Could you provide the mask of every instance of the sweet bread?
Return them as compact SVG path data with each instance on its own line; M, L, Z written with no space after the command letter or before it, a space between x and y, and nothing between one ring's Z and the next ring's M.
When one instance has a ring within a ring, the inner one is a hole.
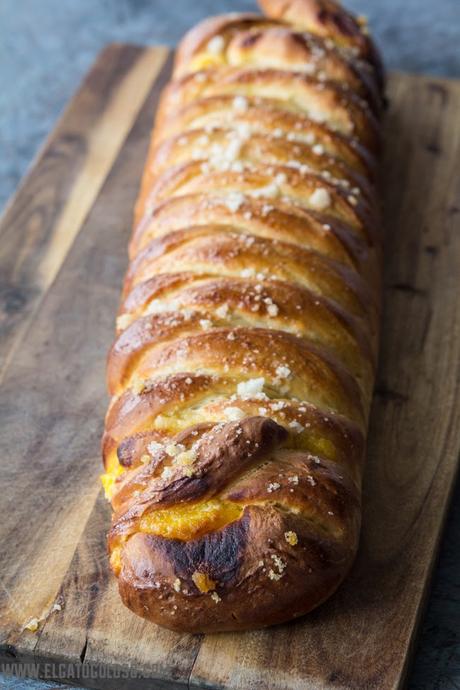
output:
M264 14L230 14L204 21L185 36L176 54L173 78L162 95L138 201L116 337L108 358L108 386L111 397L103 441L105 471L102 480L114 511L109 540L110 562L124 603L138 615L175 630L197 632L246 629L270 625L303 615L329 597L349 570L359 542L361 483L368 416L376 367L381 295L381 237L377 183L383 84L382 64L364 25L331 0L260 0Z

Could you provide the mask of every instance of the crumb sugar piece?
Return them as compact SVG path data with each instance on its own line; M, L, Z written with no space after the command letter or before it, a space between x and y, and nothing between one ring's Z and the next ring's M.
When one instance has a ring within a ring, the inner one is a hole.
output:
M276 491L281 488L281 484L277 482L272 482L267 485L267 492L270 493Z
M250 196L257 199L258 198L265 197L272 198L276 197L280 194L280 190L276 182L272 182L264 186L256 189L255 189L250 192Z
M183 466L188 466L193 464L196 459L196 452L193 448L179 453L175 458L174 462L178 465Z
M271 580L276 581L280 580L284 575L284 573L275 573L275 571L273 569L269 569L268 574L268 576Z
M264 407L259 407L258 410L259 415L264 416L266 416L268 413L268 409Z
M289 367L285 365L278 365L275 371L277 377L282 378L288 378L291 374L292 373Z
M180 592L181 590L181 582L179 578L176 578L173 583L173 588L176 592Z
M309 201L312 207L318 210L322 210L330 206L331 202L331 198L329 192L324 188L318 188L309 196Z
M245 197L242 193L238 192L230 192L226 198L225 196L224 203L226 207L233 213L237 212L244 202L245 201Z
M304 431L304 427L298 421L294 420L295 421L292 421L288 424L289 428L293 429L298 435Z
M248 101L245 97L238 95L233 100L233 109L239 112L244 112L248 109L248 105L249 107Z
M313 153L317 155L321 155L324 154L324 147L320 144L315 144L312 148Z
M224 409L224 413L227 419L231 421L238 421L245 417L245 412L238 407L233 407L231 406Z
M225 150L224 157L229 165L234 162L240 155L243 144L242 140L236 138L231 140Z
M299 479L298 475L294 475L288 478L288 482L292 484L297 485L299 484Z
M286 402L284 401L277 401L272 403L271 402L271 407L272 411L279 411L285 407L286 406Z
M298 544L298 539L297 534L293 531L288 531L284 533L285 540L292 546L294 546Z
M208 319L201 319L199 322L201 327L203 330L207 330L211 328L213 324L212 325L212 321Z
M283 561L281 557L280 557L276 554L272 554L271 557L276 567L280 573L284 571L285 570L287 566L286 562Z
M316 486L317 482L316 481L313 477L313 476L310 475L306 477L308 483L312 486Z
M240 122L235 124L235 131L239 138L243 140L243 141L249 139L251 135L251 127L249 123L244 122Z
M265 378L259 377L242 382L237 385L237 395L243 399L247 399L253 397L258 397L263 392L263 388L265 383Z
M143 464L148 464L151 462L152 458L152 456L148 454L143 454L140 459L140 462Z
M159 452L164 450L164 448L163 444L155 441L151 441L147 446L148 454L149 452L151 456L153 456ZM150 461L150 458L148 458L148 461Z
M185 451L185 446L182 444L169 443L165 448L166 453L171 457L174 457Z
M223 51L225 44L224 38L219 35L215 35L207 44L206 49L208 53L215 55L219 55Z
M180 310L181 304L179 300L170 300L170 301L158 299L155 299L150 302L147 311L148 314L158 314L167 312L171 312Z
M218 317L224 319L228 314L229 309L229 305L226 303L216 309L215 312Z
M221 597L218 595L216 591L214 591L211 593L211 597L216 604L220 602L221 601Z

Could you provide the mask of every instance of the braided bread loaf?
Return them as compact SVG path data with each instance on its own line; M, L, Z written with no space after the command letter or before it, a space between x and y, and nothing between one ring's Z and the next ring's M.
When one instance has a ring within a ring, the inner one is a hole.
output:
M379 59L363 24L330 0L260 0L265 15L231 14L205 21L186 35L177 53L172 81L163 93L137 207L117 336L108 358L108 384L112 399L106 420L103 483L115 513L109 539L110 560L124 603L138 615L175 630L196 632L254 628L284 621L308 612L335 591L353 561L359 537L361 480L366 430L376 362L381 284L381 244L375 183L383 77Z

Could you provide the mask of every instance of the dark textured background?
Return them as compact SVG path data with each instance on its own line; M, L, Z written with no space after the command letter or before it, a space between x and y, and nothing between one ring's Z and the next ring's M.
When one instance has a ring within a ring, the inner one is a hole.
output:
M201 18L224 11L255 10L255 3L250 0L0 0L0 208L4 204L15 188L45 136L52 128L58 115L98 53L106 43L113 41L173 45L190 26ZM347 0L347 5L357 12L368 16L373 33L381 47L388 68L460 78L460 0ZM408 683L409 690L460 690L460 487L456 488L422 629ZM56 684L14 679L0 675L0 687L17 690L54 688Z

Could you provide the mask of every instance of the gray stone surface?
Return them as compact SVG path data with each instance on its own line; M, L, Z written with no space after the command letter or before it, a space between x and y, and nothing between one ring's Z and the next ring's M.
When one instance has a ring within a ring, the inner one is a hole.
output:
M12 193L44 138L51 129L58 115L98 53L106 43L113 41L174 44L186 29L201 18L220 11L255 10L252 0L0 0L0 208ZM349 7L369 17L373 32L383 51L388 68L456 77L460 77L460 0L347 0ZM408 683L409 690L460 690L460 512L460 485L455 492L425 617ZM57 686L48 683L23 681L0 675L0 688L40 690Z

